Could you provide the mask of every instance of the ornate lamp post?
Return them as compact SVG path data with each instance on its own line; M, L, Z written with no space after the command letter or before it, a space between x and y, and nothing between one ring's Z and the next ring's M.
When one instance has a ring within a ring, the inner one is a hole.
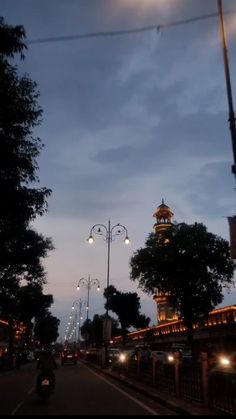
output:
M87 304L86 308L87 312L87 321L89 317L89 299L91 287L96 285L97 287L97 291L101 290L100 289L100 284L98 279L97 278L93 279L90 278L90 274L88 277L88 279L84 278L80 278L80 279L77 286L77 289L79 292L81 284L87 288Z
M91 245L95 240L93 234L95 234L103 237L107 243L107 288L109 287L110 281L110 246L115 236L125 236L124 239L125 244L129 244L130 240L128 236L128 232L127 228L119 223L114 225L111 228L110 218L108 221L108 226L101 224L96 224L92 226L88 240ZM109 322L108 309L107 307L106 312L106 316L104 324L104 333L103 331L105 346L105 366L109 365L108 364L108 346L111 336L111 322Z

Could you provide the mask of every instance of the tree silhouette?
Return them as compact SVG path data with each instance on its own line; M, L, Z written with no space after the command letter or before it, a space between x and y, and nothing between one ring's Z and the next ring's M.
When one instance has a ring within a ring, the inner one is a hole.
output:
M92 321L89 319L84 322L81 328L81 333L84 338L86 338L87 343L94 345L98 347L102 346L103 342L103 323L105 319L106 315L101 315L95 314ZM114 319L112 319L112 336L113 336L117 335L118 327L118 322Z
M104 289L104 295L106 299L105 308L114 312L117 316L121 326L121 332L124 345L125 344L129 326L137 328L147 327L151 319L140 313L141 304L140 303L140 298L137 293L125 292L121 292L117 290L114 286L110 285L110 286Z
M60 322L60 320L53 316L49 313L48 312L45 316L37 318L34 330L35 337L40 341L41 345L46 346L48 346L54 342L56 342L56 340L59 335L58 330Z
M0 195L1 199L0 212L0 300L1 312L9 321L10 329L9 348L12 344L12 326L15 313L14 302L18 295L18 291L22 284L35 282L42 284L46 281L44 269L42 265L42 258L46 257L49 250L53 249L51 239L45 238L32 229L31 223L36 217L44 214L47 209L47 198L51 195L51 190L45 187L37 188L36 184L39 180L37 174L38 167L37 160L43 145L39 138L33 136L33 129L41 123L42 111L37 102L39 95L36 83L31 80L27 74L19 76L17 66L12 64L16 54L23 58L26 47L24 42L25 32L23 26L8 26L0 16L0 95L1 99L0 110Z
M136 251L130 261L131 272L130 275L131 280L138 281L140 289L149 294L156 294L157 290L164 292L170 292L170 303L178 312L187 328L189 344L192 345L193 329L193 324L198 321L200 317L205 316L218 304L223 301L223 288L229 289L233 284L234 263L230 256L229 242L212 233L208 232L206 227L201 223L195 223L191 225L181 223L159 235L159 236L151 232L146 242L146 247L140 249Z

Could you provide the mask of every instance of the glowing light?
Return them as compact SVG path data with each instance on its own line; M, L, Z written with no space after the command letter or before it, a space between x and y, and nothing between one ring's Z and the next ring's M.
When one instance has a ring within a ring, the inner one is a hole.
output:
M220 357L219 361L220 365L228 367L231 364L229 358L228 358L224 356L223 356L221 357Z
M126 355L122 353L121 355L120 353L119 359L121 362L125 362L126 358Z

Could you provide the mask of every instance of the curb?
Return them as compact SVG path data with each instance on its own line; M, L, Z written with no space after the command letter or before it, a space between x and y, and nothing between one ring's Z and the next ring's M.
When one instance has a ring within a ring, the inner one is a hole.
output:
M126 377L122 378L115 373L109 372L105 372L105 374L115 379L121 383L134 390L148 397L153 399L164 406L172 410L181 415L193 415L190 411L183 408L179 406L174 403L164 399L157 394L154 393L147 389L146 389L139 385L133 382L129 381Z
M169 408L171 410L180 415L196 415L209 416L222 415L222 412L216 411L212 409L202 407L195 404L191 404L191 406L181 406L178 404L178 400L168 400L168 395L166 394L160 395L154 392L147 388L144 388L141 383L137 383L124 376L122 377L116 373L100 367L88 362L84 360L83 361L86 365L100 372L105 375L118 381L128 387L156 401L165 407ZM180 398L180 403L182 400Z

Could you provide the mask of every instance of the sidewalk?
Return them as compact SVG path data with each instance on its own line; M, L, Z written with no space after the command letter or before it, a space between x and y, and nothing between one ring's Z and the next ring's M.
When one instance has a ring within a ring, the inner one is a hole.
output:
M98 370L105 375L109 376L114 379L142 394L154 400L177 413L177 414L182 415L212 416L225 415L225 413L215 409L211 408L205 407L196 403L187 401L187 400L175 397L166 393L158 391L156 388L146 385L143 383L125 376L110 369L112 368L104 369L99 366L93 364L83 360L81 361L85 363L93 368Z

